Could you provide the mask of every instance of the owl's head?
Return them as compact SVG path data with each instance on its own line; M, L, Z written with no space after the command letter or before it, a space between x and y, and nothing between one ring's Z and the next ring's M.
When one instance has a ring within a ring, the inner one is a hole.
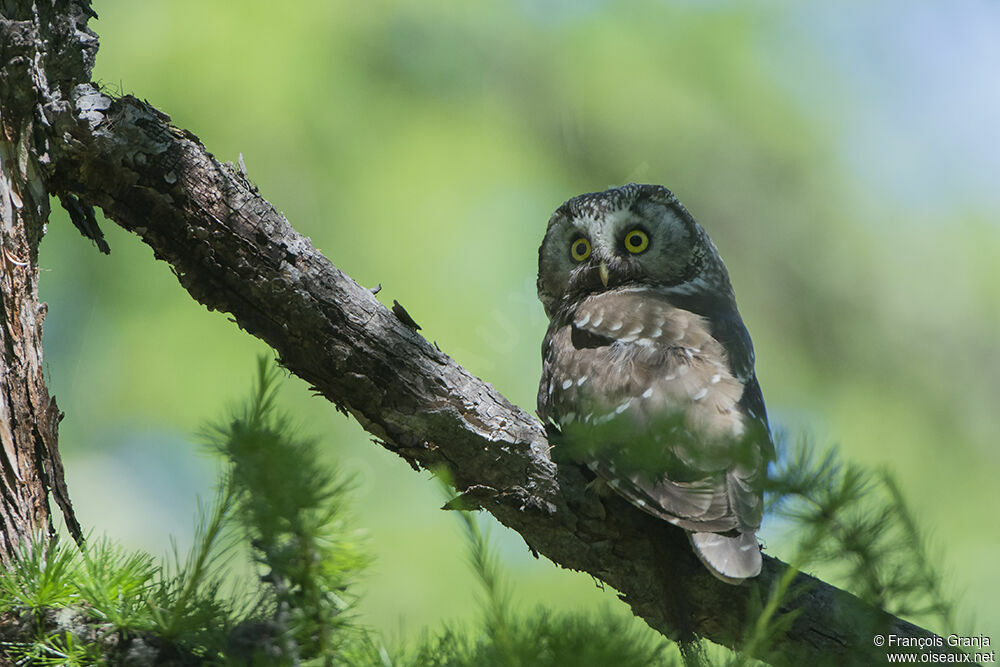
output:
M732 290L726 269L712 241L670 191L662 186L631 184L601 192L579 195L562 204L551 217L539 253L538 295L550 319L561 306L576 303L588 294L626 286L661 288L673 293L690 297L700 293L731 297Z

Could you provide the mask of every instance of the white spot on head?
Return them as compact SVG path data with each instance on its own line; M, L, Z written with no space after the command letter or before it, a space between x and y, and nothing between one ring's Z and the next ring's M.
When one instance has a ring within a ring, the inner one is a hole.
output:
M573 380L569 379L567 379L562 382L562 389L564 390L568 389L572 386L573 382Z
M691 397L693 401L698 401L704 398L708 393L708 388L703 388Z
M677 373L671 373L663 377L663 381L669 382L675 380L677 377Z
M653 393L653 390L651 386L650 388L646 389L641 395L642 398L647 399L651 397Z
M717 374L719 373L713 375L710 379L710 384L717 384L721 379L721 374Z

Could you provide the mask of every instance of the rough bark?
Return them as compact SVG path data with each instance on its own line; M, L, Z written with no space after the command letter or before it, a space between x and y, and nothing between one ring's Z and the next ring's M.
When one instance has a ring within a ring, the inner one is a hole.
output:
M49 212L49 190L44 176L49 137L42 111L43 105L61 105L69 113L62 84L89 76L93 53L73 37L84 21L78 21L79 11L66 11L61 24L53 14L28 6L5 6L0 21L0 234L0 434L2 469L0 476L0 560L6 563L15 547L39 530L52 530L48 500L50 491L62 509L68 529L78 539L81 532L70 506L57 445L57 431L61 415L45 384L42 359L42 326L46 310L38 297L38 247ZM42 41L38 27L46 23L47 43ZM70 52L61 47L72 43Z
M32 181L36 190L28 218L23 204L4 221L4 256L23 287L4 298L4 358L16 358L16 339L31 347L31 377L40 379L40 312L34 294L37 240L45 214L46 191L80 198L69 206L86 219L92 205L150 245L156 257L169 262L184 289L208 308L231 313L238 326L273 346L285 366L355 418L385 446L417 468L446 467L468 502L482 507L522 535L530 548L564 567L587 572L616 589L638 616L669 636L692 632L733 648L742 646L753 601L763 599L787 566L768 557L761 577L737 587L714 580L695 558L682 532L616 499L588 493L585 473L576 466L554 464L543 426L423 339L408 322L331 264L264 199L241 171L218 162L191 133L171 126L166 116L135 98L110 99L86 81L96 42L85 28L85 4L54 1L43 18L32 2L15 3L21 13L11 14L0 0L6 17L0 27L3 48L5 149L15 155L27 145L28 166L10 170L11 158L4 152L6 187L23 199ZM930 638L930 632L867 606L853 596L805 575L798 575L803 592L781 613L796 611L794 622L765 658L849 664L870 660L871 626L862 619L877 618L886 634ZM44 392L27 393L39 426L28 441L13 441L18 465L32 459L37 479L33 498L43 498L45 481L59 478L54 439L55 409ZM31 127L22 120L7 130L8 93L30 89ZM14 51L44 79L46 62L54 62L47 79L61 82L55 89L38 78L12 78ZM30 513L10 519L36 525L48 512L17 497L10 504ZM84 54L83 65L49 57L45 48L74 52ZM6 488L21 488L16 476L4 463ZM12 392L5 367L4 397Z

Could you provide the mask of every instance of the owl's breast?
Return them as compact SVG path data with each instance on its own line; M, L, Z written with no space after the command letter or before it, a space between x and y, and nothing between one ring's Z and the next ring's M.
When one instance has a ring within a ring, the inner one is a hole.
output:
M565 429L602 428L609 423L622 439L635 439L655 431L683 430L684 438L670 438L668 445L703 451L719 441L739 439L745 431L745 416L738 406L744 386L731 372L724 348L711 334L708 322L700 316L672 305L664 296L653 289L618 289L586 297L561 323L551 326L543 349L543 375L539 393L539 411ZM682 460L695 452L677 451Z

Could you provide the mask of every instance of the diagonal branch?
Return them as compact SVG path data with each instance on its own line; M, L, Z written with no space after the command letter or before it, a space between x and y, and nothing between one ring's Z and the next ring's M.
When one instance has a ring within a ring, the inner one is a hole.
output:
M600 498L586 491L587 480L579 467L553 463L543 425L445 355L336 267L295 230L236 168L219 163L191 133L171 126L165 115L131 96L113 100L86 84L75 88L74 112L54 113L49 120L64 141L54 162L50 184L55 193L76 195L84 203L101 207L109 218L141 237L172 269L191 296L210 309L230 312L239 326L275 348L282 364L356 419L386 447L418 469L444 466L467 499L522 535L529 547L564 567L587 572L616 589L637 615L669 637L700 636L739 649L751 620L747 609L766 596L788 566L768 557L761 577L738 587L714 579L695 558L682 532L637 510L614 497ZM871 624L858 619L880 619L886 633L906 637L934 637L929 631L871 608L852 595L804 574L794 584L806 591L794 600L795 620L769 659L854 663L870 658Z

